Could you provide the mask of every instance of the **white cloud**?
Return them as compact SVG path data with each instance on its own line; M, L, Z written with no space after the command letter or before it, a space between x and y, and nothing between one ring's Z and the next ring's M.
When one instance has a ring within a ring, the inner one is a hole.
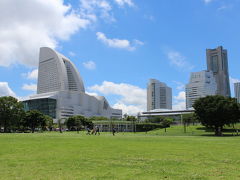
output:
M108 22L112 22L116 21L111 11L112 11L112 8L110 4L105 0L80 0L81 14L88 19L89 19L92 21L97 21L98 18L100 18Z
M184 90L185 88L185 84L181 83L183 82L173 81L176 85L177 83L177 85L176 89L179 90Z
M155 17L153 15L149 15L145 14L143 17L148 20L153 21L155 21Z
M185 110L186 108L186 102L184 101L180 101L174 104L173 105L173 110Z
M124 83L119 83L119 84L107 81L105 81L100 85L94 85L94 86L87 88L92 92L96 92L100 93L104 95L116 95L120 97L117 102L112 106L116 108L122 107L120 108L123 109L123 113L128 113L134 115L138 112L145 111L146 109L146 89L143 89L139 87Z
M133 6L134 6L134 4L132 0L114 0L119 6L123 7L124 5Z
M85 93L91 96L98 96L98 94L93 92L88 92L86 91Z
M186 109L186 95L184 91L182 91L177 94L179 95L172 97L174 98L173 101L173 110L182 110Z
M77 55L73 52L71 51L70 50L69 55L73 57Z
M11 96L16 97L16 95L9 86L8 83L9 82L0 82L0 97L3 96Z
M180 91L182 92L179 92L177 96L174 96L174 99L178 101L185 101L186 99L186 95L184 91Z
M171 51L173 50L167 52L167 56L170 62L170 64L182 70L191 70L195 67L189 63L186 59L186 57L185 57L180 53L176 51Z
M240 82L240 79L238 79L230 77L230 84L234 84L235 83Z
M101 19L112 22L115 21L111 5L108 0L80 0L80 9L74 9L68 4L64 4L64 0L25 0L24 2L17 0L1 0L0 4L0 66L8 67L13 64L21 64L32 67L37 67L39 48L43 46L54 48L58 48L58 43L62 40L67 40L74 34L80 30L85 28L94 23L99 19ZM123 4L131 5L132 0L122 0ZM119 0L120 5L122 4Z
M28 79L35 80L38 78L38 69L35 69L27 73L21 74Z
M32 94L27 96L23 96L21 97L16 95L16 93L9 87L8 82L0 82L0 97L3 96L11 96L16 98L20 101L22 101L28 99Z
M123 103L117 103L113 105L113 108L120 109L122 109L123 114L134 115L136 116L138 113L143 111L143 110L142 106L134 105L127 105Z
M97 39L101 41L108 46L114 48L125 49L131 51L135 50L137 46L144 45L144 43L138 40L133 40L133 42L128 41L130 40L122 39L116 39L118 38L111 39L107 38L105 34L101 32L97 32L96 35L97 35Z
M37 85L32 83L30 84L24 84L22 87L23 90L33 91L37 91Z
M202 0L207 4L214 1L215 0Z
M229 6L223 5L221 6L216 10L221 11L222 11L230 7L227 7Z
M133 40L133 44L142 46L143 45L145 44L141 41L139 40L134 39L136 40Z
M50 0L46 1L42 0L27 0L23 1L15 0L4 0L0 2L0 66L8 66L12 64L23 64L29 66L36 66L38 61L38 55L39 47L46 46L53 48L57 48L59 40L68 40L72 34L76 33L80 28L86 28L90 21L86 19L81 18L78 13L74 11L70 5L65 5L63 0Z
M96 69L96 65L95 62L91 61L86 61L88 62L83 62L83 66L88 69L91 70L92 70Z

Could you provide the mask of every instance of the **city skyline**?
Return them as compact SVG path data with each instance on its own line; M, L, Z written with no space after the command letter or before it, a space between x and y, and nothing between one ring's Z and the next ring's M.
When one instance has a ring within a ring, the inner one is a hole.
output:
M239 10L240 2L236 0L230 2L226 0L198 0L194 1L190 0L182 1L175 0L165 1L152 0L151 2L143 0L81 0L77 1L69 0L47 1L49 2L31 0L24 3L16 1L1 1L0 6L1 13L0 40L0 96L7 95L12 95L21 99L36 93L37 81L37 65L40 46L47 46L53 48L72 60L83 78L86 90L90 95L105 95L112 107L123 109L123 113L133 114L146 110L147 99L146 86L149 79L154 78L166 83L173 91L173 109L185 109L185 97L184 86L188 83L190 72L196 72L206 69L206 49L222 46L228 50L229 73L231 85L231 95L234 96L233 89L233 82L237 82L240 77L238 69L240 65L240 48L237 43L240 39L238 35L240 25L233 22L239 22L240 16ZM17 11L12 7L18 7Z

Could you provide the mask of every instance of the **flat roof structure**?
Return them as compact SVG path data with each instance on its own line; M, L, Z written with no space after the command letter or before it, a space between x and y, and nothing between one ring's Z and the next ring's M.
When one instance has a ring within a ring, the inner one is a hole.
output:
M162 116L160 115L164 116L173 115L178 115L187 114L194 113L195 110L191 109L192 110L188 109L190 110L165 110L161 111L163 110L156 111L158 110L152 111L142 112L140 116L141 117L147 117L158 116Z

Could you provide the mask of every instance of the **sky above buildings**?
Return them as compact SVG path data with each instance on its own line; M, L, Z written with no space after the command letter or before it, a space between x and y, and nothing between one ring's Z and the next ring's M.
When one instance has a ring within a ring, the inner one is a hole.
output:
M221 45L228 50L229 70L231 84L240 78L240 32L240 0L64 0L26 0L22 1L16 0L0 0L0 96L9 95L22 99L36 93L38 57L39 48L43 46L52 47L69 58L75 64L83 79L86 91L90 94L104 95L113 107L123 109L124 113L134 114L140 111L146 110L146 87L149 79L154 78L166 83L173 89L173 109L185 109L185 97L184 86L188 81L191 72L206 70L206 48L214 48Z

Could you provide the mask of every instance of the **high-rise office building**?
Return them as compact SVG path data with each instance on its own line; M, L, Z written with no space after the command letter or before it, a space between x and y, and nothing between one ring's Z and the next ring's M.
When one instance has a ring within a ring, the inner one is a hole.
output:
M40 48L39 64L38 79L37 90L37 94L32 96L27 100L23 102L25 110L29 110L36 109L47 115L51 116L54 120L55 123L57 120L67 118L74 115L82 115L87 117L96 116L104 116L108 118L122 118L122 110L116 109L111 108L105 97L101 96L91 96L85 93L84 84L80 75L73 63L68 58L52 49L45 47Z
M192 108L193 105L196 99L197 100L199 98L204 97L208 95L216 95L217 89L217 85L214 77L212 72L210 71L201 71L199 72L195 72L191 73L190 79L188 84L186 86L186 107L187 109Z
M238 83L234 83L234 87L235 97L236 98L238 103L240 103L240 82L236 82Z
M172 109L172 89L166 85L166 84L155 79L150 79L147 88L147 109L148 111L156 109Z
M216 80L217 86L217 94L220 95L228 97L232 96L231 95L229 81L228 63L228 59L227 50L226 50L222 48L224 47L220 46L215 49L208 49L206 50L207 62L207 69L208 71L212 71L214 76Z

